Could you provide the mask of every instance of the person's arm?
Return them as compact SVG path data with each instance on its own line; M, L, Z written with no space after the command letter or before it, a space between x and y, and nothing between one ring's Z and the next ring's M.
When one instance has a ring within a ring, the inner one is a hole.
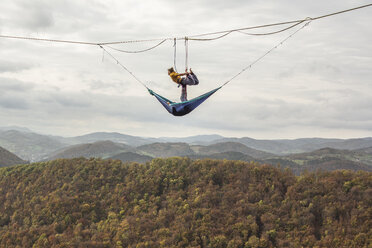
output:
M177 75L181 76L188 75L190 73L186 72L184 73L180 73Z

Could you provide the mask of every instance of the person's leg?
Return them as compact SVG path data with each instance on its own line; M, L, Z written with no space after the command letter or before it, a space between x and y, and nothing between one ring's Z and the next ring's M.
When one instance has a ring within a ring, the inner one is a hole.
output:
M181 91L181 95L180 99L182 102L187 101L187 88L186 84L181 84L182 88Z
M192 74L188 74L185 78L184 81L186 85L197 85L199 82L196 76Z
M199 81L197 77L194 73L192 73L189 75L193 78L194 84L194 85L198 85L199 83Z
M183 83L186 85L193 85L194 84L193 79L189 76L191 75L185 75L187 76L183 79Z
M199 81L197 77L194 73L190 67L189 72L190 70L190 75L192 76L195 83L194 85L198 85L199 83Z

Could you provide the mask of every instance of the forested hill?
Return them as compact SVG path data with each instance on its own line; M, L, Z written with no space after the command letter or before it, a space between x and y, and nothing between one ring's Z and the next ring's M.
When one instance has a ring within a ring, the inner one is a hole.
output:
M18 164L25 164L29 162L23 160L14 154L5 149L1 147L0 148L0 167L13 165Z
M372 234L372 173L343 171L309 173L296 177L288 170L283 171L274 167L243 162L212 160L200 160L192 161L186 158L155 159L145 164L124 164L117 160L83 159L63 159L42 163L0 168L0 247L269 247L370 247Z

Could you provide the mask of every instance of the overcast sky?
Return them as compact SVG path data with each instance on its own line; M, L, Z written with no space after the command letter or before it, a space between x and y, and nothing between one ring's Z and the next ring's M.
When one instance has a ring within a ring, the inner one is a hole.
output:
M372 137L372 6L355 11L314 21L211 97L193 112L183 117L173 117L128 73L119 66L97 46L67 44L0 38L0 127L14 125L26 127L39 133L68 136L80 135L96 131L117 132L132 135L155 137L163 136L174 137L206 134L263 139L314 137L350 138ZM89 0L1 0L0 34L41 38L98 42L178 37L300 19L319 16L371 3L370 1L334 0L325 1L261 0L201 0L182 1L160 0L109 0L103 1ZM286 32L268 36L250 36L235 32L222 39L207 42L189 41L189 65L199 77L200 85L188 87L189 99L219 86L296 30L297 27ZM155 49L145 53L129 54L108 50L142 81L156 92L175 101L179 101L180 91L167 75L167 68L173 66L173 41L167 41ZM140 50L156 45L157 41L123 44L115 47L126 50ZM185 67L184 42L180 40L177 44L177 69L182 72ZM272 29L258 29L253 32L269 32L285 26Z

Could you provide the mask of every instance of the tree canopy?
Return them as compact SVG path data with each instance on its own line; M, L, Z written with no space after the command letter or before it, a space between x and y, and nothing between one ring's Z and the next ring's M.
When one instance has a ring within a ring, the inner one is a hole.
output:
M221 160L193 160L178 157L165 159L155 159L145 164L131 163L123 163L117 160L85 159L62 159L41 163L0 168L0 247L220 247L371 247L372 241L372 173L343 171L305 173L297 177L288 169L284 170L271 166L245 162Z

